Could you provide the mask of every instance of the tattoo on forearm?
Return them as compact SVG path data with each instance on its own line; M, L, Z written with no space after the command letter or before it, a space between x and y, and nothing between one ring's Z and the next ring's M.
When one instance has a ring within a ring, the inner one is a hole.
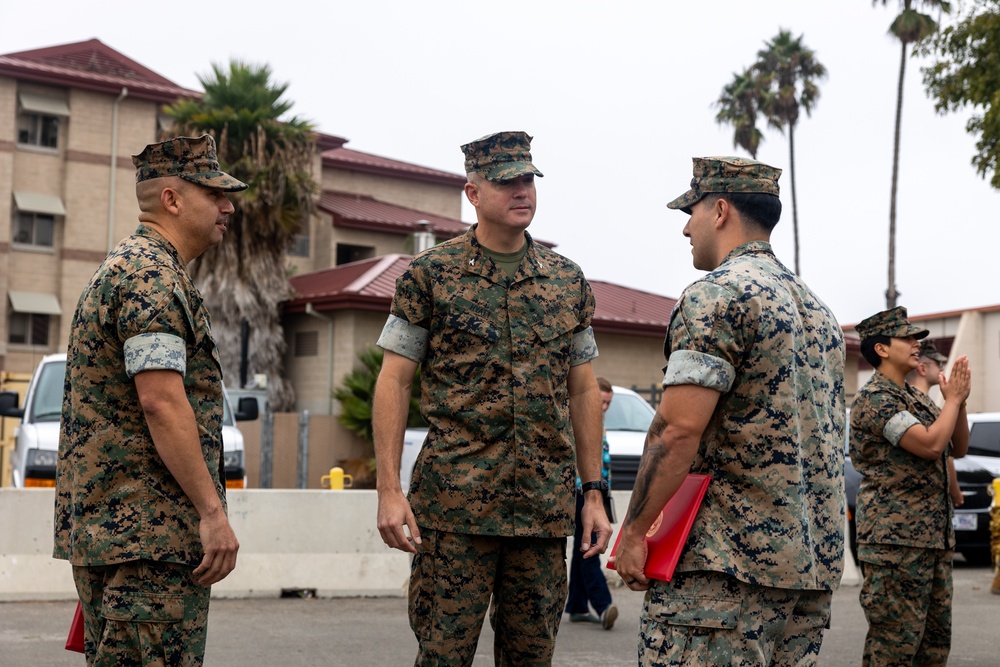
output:
M663 444L659 442L654 445L650 444L653 434L653 429L658 426L655 418L647 438L646 447L641 460L628 510L625 526L631 526L637 516L645 511L649 501L647 495L648 491L653 480L659 472L660 465L667 455L667 451ZM656 436L660 434L667 423L661 419L662 424Z

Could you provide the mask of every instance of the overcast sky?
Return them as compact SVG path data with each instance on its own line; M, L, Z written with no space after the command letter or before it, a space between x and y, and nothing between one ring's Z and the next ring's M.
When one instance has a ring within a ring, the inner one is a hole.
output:
M734 154L731 127L716 125L714 102L722 89L782 27L803 38L829 72L811 118L802 118L795 136L802 275L845 325L884 309L893 128L900 47L886 32L899 7L873 7L870 0L726 0L694 2L551 0L521 3L390 0L326 2L248 0L229 4L49 1L41 5L7 2L0 14L0 52L7 53L95 38L184 87L201 89L196 76L234 58L271 65L276 80L288 82L295 112L313 121L319 131L350 139L347 147L456 173L464 169L459 145L498 130L524 130L534 136L532 155L545 177L538 182L538 210L530 231L579 263L589 277L674 297L701 274L691 266L690 246L680 233L687 217L664 206L689 186L692 156ZM897 225L897 285L911 316L1000 303L997 258L1000 196L970 166L975 140L964 132L967 114L939 116L923 90L919 59L909 59L906 75ZM786 137L765 127L758 159L785 169L781 182L785 211L772 239L779 258L793 267L789 158ZM475 220L466 204L462 219Z

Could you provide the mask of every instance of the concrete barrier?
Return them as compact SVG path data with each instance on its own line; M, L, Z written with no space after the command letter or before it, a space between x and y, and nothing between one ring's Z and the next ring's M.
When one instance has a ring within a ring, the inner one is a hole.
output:
M230 519L241 544L237 569L212 589L215 597L277 597L286 589L311 589L321 596L403 596L409 573L409 555L385 547L375 526L376 502L375 491L253 490L230 490L228 495ZM0 601L19 600L73 599L76 595L69 563L51 558L54 492L50 489L4 489L0 489Z
M376 527L376 496L374 491L266 490L254 489L229 491L229 517L241 544L237 569L213 588L213 597L277 597L287 590L310 590L322 597L405 596L409 572L409 555L384 546ZM50 489L22 489L0 488L0 601L74 599L76 595L69 563L52 558L54 492ZM614 491L617 519L623 519L632 493L626 491ZM848 551L844 584L857 584L857 569ZM617 573L607 570L609 584L620 585ZM615 524L611 542L616 538L619 524ZM572 549L572 538L567 540L567 549Z

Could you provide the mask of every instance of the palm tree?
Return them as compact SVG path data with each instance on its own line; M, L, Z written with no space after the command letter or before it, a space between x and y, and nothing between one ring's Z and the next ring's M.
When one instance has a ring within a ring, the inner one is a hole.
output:
M716 121L720 124L728 123L734 127L733 147L743 147L754 159L763 136L757 125L757 118L761 96L760 83L752 69L745 69L742 74L734 73L732 82L725 86L715 105L720 108L716 116Z
M931 8L938 8L940 12L949 13L951 8L950 3L942 0L899 0L902 11L891 24L888 31L901 42L901 54L897 93L890 205L889 249L888 268L888 287L886 291L886 308L895 308L899 294L895 284L895 243L897 191L903 87L908 45L917 43L937 31L937 23L928 15L919 13L913 6L919 3ZM887 5L890 0L873 0L873 5Z
M311 172L316 140L310 123L297 117L282 120L293 104L282 99L288 84L272 83L270 67L233 60L227 70L213 63L211 75L198 77L205 91L200 100L184 100L166 108L184 134L210 133L215 137L224 169L249 185L249 189L233 197L232 222L223 242L207 251L190 266L191 275L202 291L213 319L213 332L218 343L224 373L228 378L239 377L240 330L244 319L250 323L248 366L250 375L261 373L267 374L270 407L279 411L291 409L295 395L289 383L282 378L282 361L286 344L279 318L279 304L289 297L284 255L291 238L307 223L314 209L313 197L318 188Z
M369 444L373 444L372 413L375 385L383 363L384 353L380 348L369 346L359 351L358 356L361 366L345 376L341 387L334 391L334 398L340 403L341 409L338 419L346 429L361 437ZM419 410L420 388L420 372L418 367L412 384L406 428L427 426Z
M796 274L800 274L800 259L797 211L794 132L802 110L809 115L820 94L817 81L826 77L826 69L817 59L814 52L803 44L801 35L795 39L790 31L780 30L778 35L765 44L765 48L758 52L755 67L761 90L760 107L771 126L782 131L787 131L790 157L789 164L793 218L794 260Z

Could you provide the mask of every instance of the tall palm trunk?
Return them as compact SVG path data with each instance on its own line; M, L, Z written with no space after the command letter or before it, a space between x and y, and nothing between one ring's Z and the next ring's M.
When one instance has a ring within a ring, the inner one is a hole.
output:
M789 123L788 128L790 159L791 196L792 200L793 222L794 258L795 275L801 275L800 271L799 240L799 230L797 216L797 207L795 177L794 142L794 123Z
M888 287L886 291L886 308L890 309L896 307L899 294L896 289L895 280L896 203L899 162L900 142L901 116L906 59L907 42L902 41L901 56L897 94L897 103L895 121L894 144L889 222Z

